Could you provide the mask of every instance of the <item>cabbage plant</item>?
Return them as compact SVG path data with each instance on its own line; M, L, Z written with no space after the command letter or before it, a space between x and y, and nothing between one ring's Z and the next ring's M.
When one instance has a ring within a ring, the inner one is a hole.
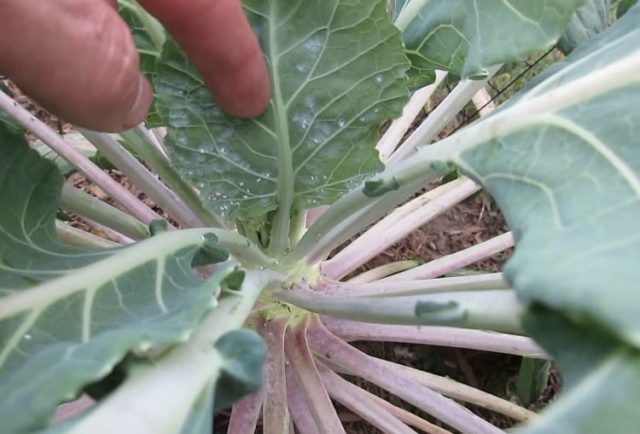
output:
M228 434L252 434L260 422L264 434L346 432L335 406L340 404L385 433L496 433L502 430L465 408L466 402L506 415L525 433L631 433L638 429L640 392L640 302L635 288L640 277L640 204L640 7L632 7L610 28L609 2L574 0L391 0L244 0L245 11L258 36L271 74L273 97L266 112L256 119L228 117L211 99L194 67L171 37L132 0L122 0L119 9L130 24L156 97L147 125L116 135L80 130L84 137L166 213L150 208L70 144L1 92L0 105L15 121L0 128L0 417L2 433L208 433L218 412L231 407ZM368 355L351 344L355 341L383 341L477 349L557 362L565 382L561 396L541 414L456 381ZM422 265L406 260L358 273L364 263L482 188L493 196L513 231ZM562 38L567 55L492 113L440 141L436 136L501 66L553 46ZM28 147L21 129L26 128L115 200L117 207L67 186L56 164ZM454 90L404 141L409 125L446 75L460 79ZM456 271L515 245L515 252L501 273L455 275ZM108 235L107 239L70 227L58 219L59 208L78 213ZM361 388L355 377L375 385L432 417L428 420ZM457 169L464 175L423 190ZM381 138L379 125L395 118Z

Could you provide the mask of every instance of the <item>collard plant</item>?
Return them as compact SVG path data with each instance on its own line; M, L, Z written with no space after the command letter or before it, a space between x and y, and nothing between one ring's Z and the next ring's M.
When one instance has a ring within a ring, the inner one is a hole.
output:
M640 187L640 8L624 4L625 16L609 29L609 2L560 1L344 0L319 1L245 0L244 7L262 45L272 78L273 97L267 112L255 119L233 119L213 103L194 67L162 27L130 0L119 4L132 29L157 97L148 124L116 136L81 130L97 149L171 217L165 220L64 140L0 92L0 104L17 123L5 122L0 134L0 337L0 419L5 433L207 433L218 411L232 407L227 433L254 433L260 418L263 433L345 433L334 404L339 403L385 433L490 433L502 431L464 407L467 402L506 415L528 433L634 433L640 419L635 405L640 399L639 251ZM454 381L372 356L351 345L350 341L387 341L479 349L557 362L565 378L565 391L539 416L511 402ZM491 193L514 231L422 265L402 261L350 276L386 248L482 188ZM497 110L451 136L432 144L439 132L501 66L554 45L562 37L567 56ZM121 205L117 208L67 186L56 165L28 147L19 126L26 127ZM444 75L460 78L456 88L405 141L400 140ZM502 273L456 276L450 274L515 244L515 252ZM354 376L374 384L441 422L437 425L354 384ZM78 213L110 240L72 228L57 219L59 207ZM92 404L64 420L62 403L81 397ZM427 191L423 189L456 169L466 174ZM381 139L377 135L382 122L397 117Z

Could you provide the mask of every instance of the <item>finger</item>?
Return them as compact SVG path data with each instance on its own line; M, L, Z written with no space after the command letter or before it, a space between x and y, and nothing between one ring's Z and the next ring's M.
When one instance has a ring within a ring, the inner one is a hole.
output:
M62 0L45 2L34 0L3 0L0 4L0 72L8 76L22 89L49 110L68 121L87 128L106 131L119 131L132 127L144 119L151 101L151 88L139 71L139 60L128 28L116 13L112 0Z
M141 0L140 3L166 26L170 33L175 37L199 71L218 104L227 112L237 116L248 117L257 116L265 109L270 97L270 81L258 42L242 10L240 0Z

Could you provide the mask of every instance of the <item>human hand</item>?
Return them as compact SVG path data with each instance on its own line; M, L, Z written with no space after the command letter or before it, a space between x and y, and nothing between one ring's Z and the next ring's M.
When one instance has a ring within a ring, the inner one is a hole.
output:
M150 85L140 72L138 56L129 29L116 12L117 0L0 0L0 74L8 76L22 89L46 108L64 119L79 126L104 131L119 131L132 127L145 119L152 97ZM218 104L230 114L245 117L257 116L263 111L270 97L269 79L258 43L241 9L240 0L139 0L140 4L161 21L182 47L199 71Z

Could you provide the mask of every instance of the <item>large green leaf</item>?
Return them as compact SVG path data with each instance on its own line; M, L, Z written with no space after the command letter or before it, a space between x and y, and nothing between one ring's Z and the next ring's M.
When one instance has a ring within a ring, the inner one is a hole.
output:
M214 296L225 273L219 273L207 280L200 279L190 268L194 256L212 242L205 229L162 234L128 248L92 251L64 246L56 239L54 219L63 178L53 164L29 149L23 139L0 128L0 201L4 208L0 216L0 393L0 417L3 433L30 432L45 425L58 403L75 396L83 386L104 377L131 350L145 351L154 347L184 340L215 303Z
M405 73L409 65L404 55L399 34L387 17L386 0L330 0L319 2L305 2L301 0L246 0L245 10L259 38L273 80L273 97L267 112L255 119L240 119L227 116L213 102L197 72L174 42L166 44L155 85L163 116L170 126L167 141L173 163L182 176L198 188L205 205L227 218L261 217L282 205L288 215L288 207L307 208L331 202L363 176L381 168L374 146L381 120L398 115L408 95L405 85Z
M550 346L565 368L565 375L581 381L551 413L566 424L557 432L602 433L605 420L622 428L611 432L636 432L640 414L626 407L612 408L616 395L635 403L640 379L640 294L637 289L640 278L640 235L637 228L640 217L640 52L640 7L634 7L614 26L579 47L563 62L554 66L511 103L492 116L438 144L421 150L421 158L453 161L486 186L496 199L516 236L516 252L505 268L505 276L514 285L521 300L531 309L543 305L551 314L534 316L528 327L542 344ZM571 324L571 328L542 326L554 314L557 322ZM581 424L573 423L576 412L580 412ZM571 431L567 426L579 427Z
M83 434L87 433L104 434L138 432L158 434L174 434L178 432L188 434L211 433L212 410L218 405L225 406L245 393L254 391L261 386L266 346L255 332L240 329L252 311L257 299L267 285L279 277L274 272L261 270L247 270L239 291L226 289L221 295L216 310L209 312L187 341L175 346L160 357L153 360L135 360L127 365L127 378L108 396L86 413L75 419L47 430L46 434Z
M560 400L543 413L541 417L531 426L523 430L523 434L599 434L603 433L630 434L638 432L640 392L640 351L620 343L620 341L608 334L578 326L565 318L544 309L535 309L527 315L525 323L534 336L542 338L546 347L555 358L563 374L563 391Z
M606 29L609 24L611 4L611 0L588 0L573 16L565 33L559 41L558 46L565 54L571 52L579 45L590 39L590 38Z
M486 76L486 68L492 65L519 60L527 55L552 46L560 37L574 12L585 0L447 0L412 0L406 3L395 23L402 29L408 55L413 64L412 75L429 73L436 69L446 70L463 77Z

